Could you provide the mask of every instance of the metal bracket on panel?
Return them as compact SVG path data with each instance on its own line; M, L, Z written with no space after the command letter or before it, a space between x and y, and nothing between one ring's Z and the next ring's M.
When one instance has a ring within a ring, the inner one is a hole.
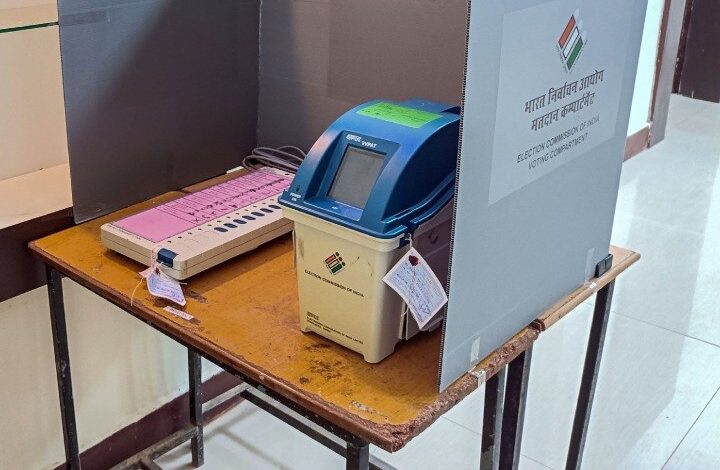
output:
M470 374L476 377L478 381L478 388L480 388L487 380L487 375L486 371L481 369L482 370L474 371L470 371Z
M612 267L613 261L613 255L609 253L609 255L597 264L595 272L595 277L598 278L609 272Z

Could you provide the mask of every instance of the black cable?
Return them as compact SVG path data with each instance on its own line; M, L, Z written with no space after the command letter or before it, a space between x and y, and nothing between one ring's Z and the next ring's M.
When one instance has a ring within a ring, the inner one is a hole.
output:
M251 155L244 158L242 162L242 166L250 170L263 166L271 167L290 172L296 173L300 165L306 156L306 152L295 146L282 146L277 148L263 147L258 147L253 150Z

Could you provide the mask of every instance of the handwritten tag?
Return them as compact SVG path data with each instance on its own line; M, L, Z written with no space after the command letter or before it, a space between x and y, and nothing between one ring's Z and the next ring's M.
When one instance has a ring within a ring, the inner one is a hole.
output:
M186 306L186 300L179 282L163 273L157 266L153 267L140 273L146 280L148 290L153 296L163 298L171 301L181 306Z
M382 280L400 295L407 305L413 317L421 329L426 326L448 301L447 295L442 285L435 274L422 257L415 249L411 248L385 276Z

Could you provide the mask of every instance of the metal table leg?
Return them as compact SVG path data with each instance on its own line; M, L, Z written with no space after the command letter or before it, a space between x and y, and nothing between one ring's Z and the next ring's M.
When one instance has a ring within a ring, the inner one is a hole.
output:
M201 358L199 354L188 348L189 391L190 419L191 425L195 427L197 432L191 439L191 449L193 466L198 467L202 466L204 462L203 418L202 413L202 403Z
M498 466L500 451L500 441L501 435L506 376L507 368L503 367L500 371L486 382L485 387L483 422L481 441L481 455L480 470L497 470Z
M76 470L81 468L80 463L76 421L75 417L69 354L61 273L46 265L46 277L48 289L50 314L58 389L67 469Z
M526 401L530 368L532 355L532 344L528 349L511 362L508 367L502 422L499 465L500 470L513 469L518 469L523 429Z
M590 417L605 339L614 289L614 280L597 293L592 323L579 394L570 441L570 445L566 465L566 470L578 470L581 466L583 453Z
M370 470L369 455L370 457L369 448L369 443L360 441L358 442L347 442L346 459L346 470Z

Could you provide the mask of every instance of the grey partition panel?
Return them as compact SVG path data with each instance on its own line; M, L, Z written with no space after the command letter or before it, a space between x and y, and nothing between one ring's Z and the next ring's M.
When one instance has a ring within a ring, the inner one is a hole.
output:
M397 99L420 97L455 104L460 102L464 69L467 11L467 0L448 0L436 2L412 0L321 0L312 2L296 0L264 0L262 5L258 142L268 145L294 144L308 149L338 115L361 103L376 98Z
M521 0L514 2L472 1L454 241L450 281L450 297L444 331L440 385L442 390L531 322L544 310L589 279L596 264L607 256L647 0Z
M257 117L257 97L259 5L257 1L235 0L103 0L60 0L60 30L73 196L76 220L82 221L221 173L240 164L240 160L255 144Z

